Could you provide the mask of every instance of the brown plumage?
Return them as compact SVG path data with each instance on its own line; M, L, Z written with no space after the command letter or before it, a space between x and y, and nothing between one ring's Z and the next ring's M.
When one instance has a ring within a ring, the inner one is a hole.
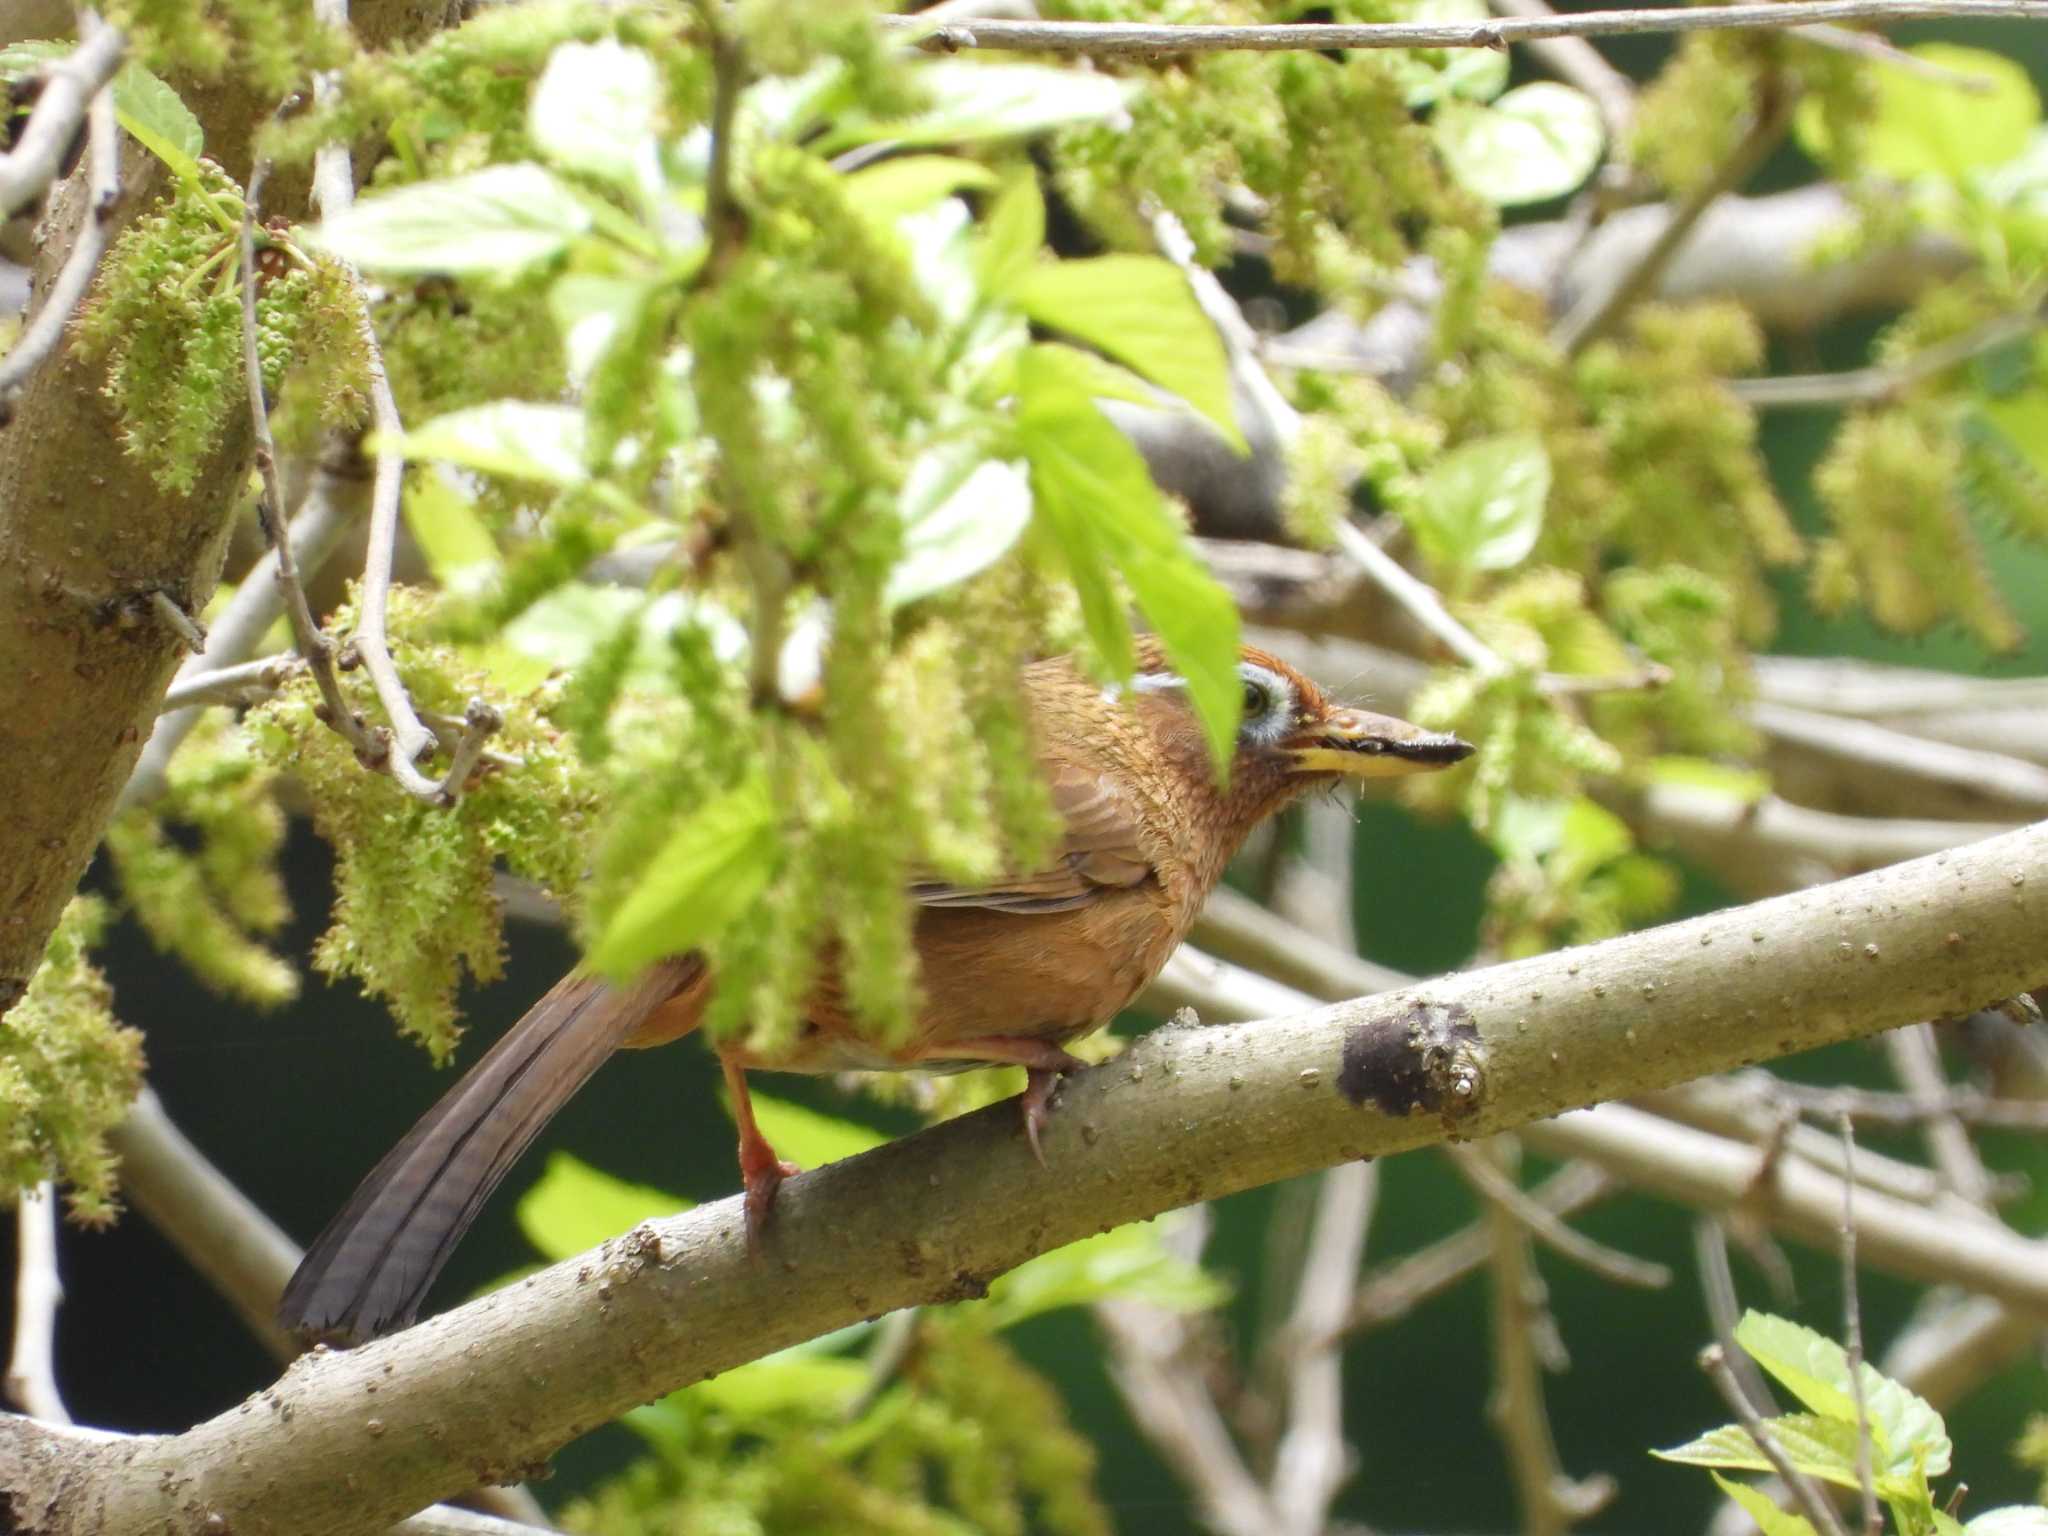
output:
M1040 766L1066 827L1059 856L1047 866L969 889L933 880L912 885L924 1002L909 1038L890 1048L860 1036L829 973L807 1005L805 1023L789 1050L765 1059L733 1046L719 1053L733 1098L750 1229L758 1232L788 1167L754 1127L744 1073L756 1069L812 1073L1013 1064L1027 1068L1023 1127L1034 1151L1056 1076L1079 1065L1063 1047L1106 1023L1158 974L1250 829L1305 790L1342 779L1421 772L1462 760L1471 747L1398 720L1331 705L1313 684L1275 657L1247 648L1239 661L1246 709L1227 785L1219 787L1187 691L1148 642L1128 694L1090 682L1065 658L1032 664L1024 673ZM280 1303L283 1324L308 1336L346 1341L372 1336L412 1321L431 1282L493 1188L548 1120L616 1048L660 1045L696 1030L715 980L695 954L664 961L627 989L574 973L553 987L372 1171L309 1251Z

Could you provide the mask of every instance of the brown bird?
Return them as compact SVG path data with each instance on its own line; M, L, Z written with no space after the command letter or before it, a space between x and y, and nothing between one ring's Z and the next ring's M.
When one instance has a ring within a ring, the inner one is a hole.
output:
M750 1234L758 1235L781 1179L797 1170L778 1159L753 1120L746 1071L952 1070L998 1063L1024 1066L1023 1123L1034 1154L1057 1075L1082 1065L1063 1046L1102 1027L1159 973L1251 828L1306 791L1348 778L1388 777L1445 767L1470 755L1468 743L1393 718L1336 706L1286 662L1248 647L1241 653L1242 718L1227 784L1220 784L1185 685L1148 639L1130 690L1100 687L1064 658L1034 663L1023 674L1040 767L1066 828L1058 857L1047 866L972 889L931 880L912 885L924 1001L909 1038L891 1047L861 1036L829 975L806 1006L806 1020L788 1051L764 1058L734 1045L719 1050L736 1120ZM697 1028L715 980L695 952L664 961L626 988L573 972L542 998L369 1174L310 1249L283 1295L280 1321L307 1336L342 1341L371 1337L412 1321L431 1283L488 1195L548 1120L615 1049L665 1044Z

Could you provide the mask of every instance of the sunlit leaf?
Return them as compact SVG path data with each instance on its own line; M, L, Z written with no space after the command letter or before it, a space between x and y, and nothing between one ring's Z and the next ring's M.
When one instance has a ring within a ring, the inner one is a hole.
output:
M568 1153L552 1151L540 1179L519 1198L514 1215L526 1239L548 1259L557 1261L585 1252L649 1219L677 1214L692 1207L690 1200L606 1174Z
M574 406L502 400L450 412L390 439L377 435L370 440L373 450L394 449L408 460L439 462L503 477L567 487L588 479L584 462L585 420L582 412Z
M1926 43L1907 51L1944 71L1976 81L1975 86L1901 67L1880 65L1868 72L1876 107L1863 142L1865 168L1879 175L1905 180L1926 176L1950 177L2003 164L2024 152L2041 120L2040 101L2025 66L2003 54L1946 43ZM1795 119L1795 133L1803 148L1819 162L1839 166L1843 155L1827 134L1828 120L1817 98L1804 103Z
M191 179L198 175L198 158L204 150L204 133L197 118L168 84L138 63L130 61L115 76L113 94L118 120L125 130L180 177Z
M888 159L850 174L846 181L847 200L864 214L887 224L901 216L924 209L962 189L989 190L999 185L999 178L987 167L975 161L940 155L909 155Z
M1489 106L1456 99L1442 102L1434 111L1430 125L1436 144L1452 174L1470 191L1496 206L1509 207L1560 197L1581 185L1599 162L1604 145L1604 128L1595 103L1574 88L1551 82L1537 82L1512 89Z
M1642 770L1644 776L1651 784L1663 784L1713 795L1740 805L1754 805L1770 792L1770 779L1758 770L1736 767L1709 759L1677 755L1661 755L1649 760Z
M990 207L975 258L976 273L982 289L989 292L1004 292L1033 263L1045 241L1045 215L1042 197L1034 177L1014 176Z
M367 270L398 273L438 273L508 277L556 255L590 227L592 214L580 198L545 168L528 162L493 166L448 180L416 183L357 202L351 209L306 231L307 241Z
M1228 362L1220 337L1196 300L1185 273L1163 258L1139 255L1112 255L1094 258L1040 263L1024 269L1008 286L1006 295L1037 323L1085 340L1196 408L1241 452L1244 446L1231 400Z
M1163 1241L1171 1216L1127 1225L1040 1255L992 1282L987 1299L968 1310L989 1327L1004 1328L1045 1311L1113 1299L1140 1301L1172 1311L1198 1311L1221 1305L1229 1298L1229 1286L1194 1263L1175 1254Z
M1858 1418L1846 1351L1831 1338L1787 1319L1749 1311L1735 1330L1735 1340L1770 1374L1813 1411L1848 1424L1853 1434ZM1917 1456L1925 1455L1924 1472L1936 1476L1949 1470L1952 1447L1940 1414L1926 1401L1865 1363L1860 1372L1864 1402L1876 1447L1879 1472L1889 1474L1911 1471Z
M1971 1519L1963 1528L1971 1536L2048 1536L2048 1508L2038 1505L2025 1506L2005 1506L1986 1511Z
M1809 1474L1845 1486L1858 1486L1855 1425L1815 1414L1788 1414L1765 1420L1765 1428L1794 1466ZM1774 1469L1741 1425L1724 1425L1679 1447L1651 1452L1657 1458L1688 1465L1762 1472Z
M888 1136L858 1122L834 1116L789 1101L755 1092L749 1096L761 1132L782 1156L805 1168L814 1168L851 1157L886 1143Z
M902 550L885 589L885 601L894 608L956 585L988 567L1014 546L1030 522L1032 503L1028 474L1023 464L977 459L973 453L940 450L921 455L908 472L899 500L904 524Z
M587 44L572 42L556 47L536 85L529 108L529 130L537 147L555 165L588 173L642 197L654 191L660 179L656 134L662 89L652 57L641 49L625 46L610 38Z
M759 773L699 806L679 825L607 924L588 956L592 968L616 980L627 980L658 959L687 952L721 933L759 894L773 874L779 852L774 807L765 776Z
M1804 1516L1781 1509L1778 1504L1755 1487L1723 1477L1719 1472L1712 1472L1712 1476L1724 1494L1743 1509L1756 1524L1763 1536L1815 1536L1814 1528Z
M453 591L474 590L499 565L498 548L470 499L444 474L429 472L407 478L402 506L406 523L438 584Z
M1507 85L1512 65L1507 49L1457 48L1440 50L1390 50L1382 56L1402 86L1407 106L1418 111L1449 96L1484 102L1496 98ZM1414 0L1400 18L1411 24L1433 23L1484 22L1492 15L1484 0Z
M1417 493L1403 508L1405 518L1433 562L1459 572L1507 569L1526 558L1540 536L1551 479L1549 457L1535 434L1514 433L1473 441L1450 451L1422 478Z

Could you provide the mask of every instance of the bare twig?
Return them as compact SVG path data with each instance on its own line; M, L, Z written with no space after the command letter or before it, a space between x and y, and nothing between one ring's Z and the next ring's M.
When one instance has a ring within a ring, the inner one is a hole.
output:
M1354 1469L1355 1459L1344 1438L1341 1354L1333 1343L1355 1286L1377 1188L1377 1167L1358 1161L1328 1171L1320 1180L1307 1252L1285 1336L1286 1425L1279 1440L1270 1484L1272 1502L1281 1519L1275 1536L1317 1536L1325 1530L1332 1499Z
M1212 52L1419 48L1496 48L1546 39L1742 29L1783 29L1842 22L1877 24L1973 17L2018 20L2048 19L2048 0L1793 0L1789 2L1596 11L1567 16L1502 19L1479 23L1209 25L988 21L934 28L917 16L879 18L887 30L914 32L921 46L935 53L974 49L1138 57Z
M205 629L172 598L161 589L151 589L147 595L147 600L157 618L187 643L188 650L197 653L204 651L207 637Z
M1902 397L1917 386L1986 353L2038 331L2044 322L2040 310L1997 316L1955 336L1929 346L1900 361L1828 373L1728 380L1726 386L1737 398L1756 408L1830 408L1887 402Z
M1698 1358L1701 1369L1705 1372L1761 1454L1770 1462L1815 1530L1826 1536L1847 1536L1833 1508L1805 1475L1795 1468L1743 1392L1731 1370L1723 1346L1717 1343L1703 1349Z
M1336 1334L1341 1338L1394 1322L1480 1268L1486 1261L1491 1244L1483 1221L1467 1227L1372 1273L1360 1285ZM1526 1198L1560 1220L1621 1189L1619 1183L1594 1163L1574 1160L1528 1193Z
M1881 1536L1882 1522L1874 1482L1872 1437L1866 1391L1863 1379L1864 1356L1856 1255L1857 1234L1854 1209L1854 1178L1842 1182L1840 1236L1845 1342L1851 1396L1855 1405L1857 1424L1857 1474L1861 1494L1864 1536ZM1845 1163L1853 1168L1855 1153L1852 1122L1845 1113L1838 1121Z
M180 678L166 691L160 713L213 704L242 704L273 693L302 662L296 653L282 653L250 661L199 672L189 680Z
M1348 519L1339 519L1335 526L1337 546L1407 613L1454 655L1484 676L1497 676L1509 670L1506 662L1451 614L1435 590L1405 569L1372 538Z
M1545 1405L1541 1375L1544 1364L1561 1362L1562 1351L1523 1223L1503 1205L1489 1200L1485 1225L1490 1239L1492 1350L1497 1384L1488 1408L1502 1437L1522 1516L1522 1529L1530 1536L1556 1536L1598 1512L1614 1496L1616 1484L1605 1475L1577 1481L1563 1471ZM1512 1157L1513 1138L1497 1137L1487 1144L1496 1156Z
M1939 1049L1931 1025L1924 1023L1890 1032L1883 1039L1894 1072L1908 1094L1936 1106L1924 1121L1922 1128L1930 1159L1949 1188L1962 1200L1989 1210L1996 1187L1963 1123L1953 1111L1939 1106L1950 1087L1942 1070ZM2031 1106L2048 1112L2048 1105Z
M319 627L308 603L283 517L283 493L276 452L270 428L257 336L258 332L254 232L261 191L270 169L268 160L259 160L252 170L245 196L240 238L240 283L243 321L242 353L255 447L253 456L264 487L258 501L258 516L276 557L276 576L297 649L306 662L319 689L328 724L346 739L366 765L382 766L390 757L389 744L371 733L341 691L334 663L334 647Z
M32 1418L67 1425L71 1420L57 1385L54 1354L57 1313L64 1297L57 1256L57 1202L53 1184L47 1180L20 1192L17 1201L17 1230L18 1244L13 1341L5 1379L6 1399Z
M41 194L54 180L89 104L108 84L124 59L128 41L118 29L104 25L94 10L82 7L79 13L80 46L44 71L41 92L11 151L0 157L0 218L11 217L25 204Z
M187 658L165 700L185 688L202 689L211 673L241 661L259 643L286 606L287 592L325 563L357 509L358 486L345 472L322 465L285 535L250 570L211 626L205 653ZM120 797L119 809L150 802L163 792L170 759L201 717L200 703L213 700L194 699L189 707L169 708L161 715ZM289 587L283 578L280 552L299 561Z
M1696 1261L1710 1320L1731 1371L1736 1375L1745 1396L1759 1413L1776 1412L1773 1398L1759 1368L1746 1353L1735 1347L1733 1334L1739 1321L1739 1304L1727 1247L1727 1226L1719 1216L1701 1216L1694 1224Z
M1633 130L1636 108L1635 85L1582 36L1563 36L1532 41L1529 48L1552 72L1587 95L1598 108L1614 152L1625 154ZM1504 17L1531 18L1554 18L1557 14L1545 0L1489 0L1492 11Z
M0 422L4 420L16 392L54 351L66 327L85 295L106 248L108 223L120 193L119 137L110 85L101 85L85 108L88 134L88 203L76 238L43 303L0 363ZM104 52L111 37L112 58L117 64L123 44L119 32L99 22L95 13L86 9L80 13L81 32L88 41L64 63L69 64L98 43ZM48 85L26 132L32 134L55 83ZM26 134L21 148L0 165L0 172L26 149Z
M1503 1210L1521 1224L1537 1239L1567 1258L1614 1284L1659 1290L1669 1285L1672 1277L1668 1267L1606 1246L1571 1227L1510 1179L1480 1147L1455 1144L1445 1149L1459 1172L1482 1198Z
M1949 1118L1966 1125L2031 1132L2048 1131L2048 1103L2032 1100L1991 1098L1975 1090L1946 1084L1934 1092L1887 1093L1844 1086L1821 1087L1770 1077L1771 1089L1806 1115L1833 1120L1846 1112L1852 1119L1878 1125L1904 1127L1924 1125L1935 1118ZM1869 1163L1873 1154L1859 1148L1858 1164Z
M1741 186L1769 157L1789 124L1797 94L1774 77L1765 76L1757 86L1762 95L1753 125L1713 176L1684 196L1646 252L1610 286L1586 291L1556 324L1551 340L1569 356L1604 334L1611 324L1657 287L1660 277L1715 200Z

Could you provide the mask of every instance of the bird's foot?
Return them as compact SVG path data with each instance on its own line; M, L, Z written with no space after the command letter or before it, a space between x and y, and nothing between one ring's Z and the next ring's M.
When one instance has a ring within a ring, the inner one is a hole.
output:
M777 1194L784 1179L802 1171L798 1165L775 1156L764 1138L749 1146L743 1145L741 1158L744 1194L745 1221L749 1251L757 1254L761 1251L775 1208ZM748 1157L749 1151L758 1151L766 1156Z
M969 1061L1022 1066L1027 1070L1027 1087L1020 1101L1023 1131L1035 1159L1045 1166L1040 1134L1049 1114L1051 1099L1061 1075L1084 1068L1088 1063L1044 1039L1032 1036L991 1036L973 1039L948 1041L928 1048L921 1055L926 1060Z
M1043 1168L1046 1164L1040 1137L1042 1128L1050 1113L1052 1097L1057 1088L1062 1069L1050 1068L1028 1068L1027 1073L1027 1086L1020 1099L1021 1117L1025 1137L1034 1157Z

